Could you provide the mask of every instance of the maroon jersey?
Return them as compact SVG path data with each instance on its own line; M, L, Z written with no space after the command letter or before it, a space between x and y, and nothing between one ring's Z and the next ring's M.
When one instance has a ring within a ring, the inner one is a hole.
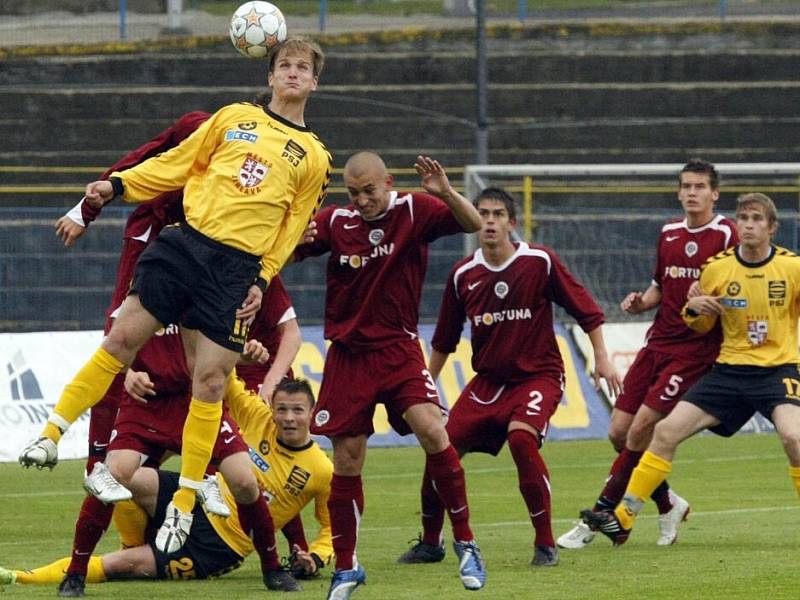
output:
M156 396L147 397L146 405L133 399L125 393L121 405L121 410L129 420L135 414L137 419L144 423L151 419L168 421L173 418L184 417L191 397L191 377L186 362L179 327L173 324L157 332L138 352L131 368L135 371L147 372L155 388Z
M271 281L262 299L261 308L257 314L248 334L248 338L259 340L268 350L271 356L265 364L258 364L236 365L237 374L245 381L247 389L255 390L262 382L269 369L274 361L281 339L278 326L287 321L296 318L296 314L288 294L279 276L275 276ZM291 376L291 370L287 376Z
M653 281L661 289L662 299L653 323L646 336L646 346L654 350L676 356L694 355L700 360L714 360L718 353L722 337L720 328L716 327L707 334L701 334L687 328L680 315L682 308L686 302L688 289L699 277L701 268L706 260L738 242L735 222L720 215L716 215L708 224L697 228L689 228L685 219L673 221L664 225L659 238L657 259Z
M432 344L433 348L444 353L453 353L459 341L464 321L468 320L471 326L472 366L477 373L495 382L514 383L542 374L560 375L564 370L554 331L553 301L561 306L577 321L584 331L591 331L604 323L604 315L592 297L559 260L555 253L547 247L518 243L515 254L502 266L494 267L487 263L480 250L456 263L448 279Z
M314 243L300 246L294 256L297 260L330 252L327 268L327 284L324 333L326 338L342 344L352 351L359 351L380 348L397 341L416 338L420 295L427 265L428 243L442 236L464 232L444 202L428 194L391 192L389 208L374 220L364 220L352 205L345 208L332 206L320 211L315 218L319 232Z

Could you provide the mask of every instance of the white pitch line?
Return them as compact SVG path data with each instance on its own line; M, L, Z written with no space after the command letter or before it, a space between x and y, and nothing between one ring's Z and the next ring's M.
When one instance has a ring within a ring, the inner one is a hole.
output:
M762 507L720 510L718 511L691 511L691 518L710 516L716 516L753 513L782 512L792 511L800 509L800 505L796 506ZM471 526L485 529L511 527L516 527L530 525L530 521L520 520L518 521L482 522L471 522ZM407 529L407 527L393 526L386 527L364 527L360 528L360 532L375 532ZM557 518L552 520L553 524L558 524L562 523L567 524L574 523L577 519L569 518ZM655 519L658 515L644 515L638 519L645 520L650 520Z
M716 457L692 459L678 459L673 463L677 466L689 464L708 463L721 463L745 461L759 461L770 460L785 461L785 456L778 451L774 454ZM577 464L549 464L550 470L556 472L560 470L610 467L613 458L609 456L609 461ZM422 477L420 472L398 473L361 476L365 480L379 480ZM511 464L505 467L479 468L469 468L465 469L467 476L474 474L486 474L516 471L516 467Z

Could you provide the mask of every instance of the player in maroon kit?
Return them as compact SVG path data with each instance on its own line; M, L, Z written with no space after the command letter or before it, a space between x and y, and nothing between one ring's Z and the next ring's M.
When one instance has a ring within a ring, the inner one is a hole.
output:
M539 450L547 434L549 421L561 399L564 387L564 368L553 329L553 302L563 307L589 335L594 351L596 384L604 377L612 394L617 394L622 386L607 356L602 333L603 313L586 289L574 278L550 248L511 241L516 222L514 199L500 188L487 188L474 200L483 224L478 236L479 250L455 264L446 285L432 346L429 370L434 380L458 344L465 319L471 326L472 366L477 375L468 383L451 411L446 430L460 455L470 452L485 452L496 456L507 440L518 471L519 487L535 529L533 566L555 566L559 560L552 533L549 473ZM438 562L444 555L442 530L444 511L427 469L422 484L423 539L399 558L400 563Z
M613 510L621 500L634 468L649 444L656 423L668 415L687 390L711 367L719 351L722 333L718 327L704 336L686 327L680 315L690 287L699 277L701 267L707 259L738 243L735 222L714 213L714 206L719 197L719 176L713 165L700 159L691 159L679 173L678 198L684 210L684 218L671 221L663 226L659 239L656 265L652 283L645 292L632 292L621 302L621 308L634 315L658 307L658 311L647 334L645 346L639 351L624 380L624 391L615 404L612 414L609 436L619 454L612 465L609 476L593 508L582 513ZM657 545L670 545L676 541L678 526L690 512L689 502L674 493L664 481L651 496L658 507L660 535ZM564 548L579 549L591 542L596 534L583 517L573 529L558 538L558 545Z
M262 382L270 392L287 370L299 345L299 332L289 298L277 276L264 298L263 308L252 327L264 342L274 360L265 366L247 366L248 384L255 388ZM115 312L127 295L138 258L148 245L166 225L183 220L182 191L167 192L151 202L140 205L128 218L112 301L106 315L106 334L110 326ZM116 379L103 401L91 408L87 488L107 493L106 500L119 501L129 496L124 486L120 486L103 463L120 402L124 396L123 383L126 375L121 374ZM71 563L58 592L62 596L82 595L87 565L91 553L110 522L114 507L90 496L84 500L76 526ZM154 384L162 397L177 396L182 401L190 381L177 326L168 326L149 349L145 348L139 358L138 369L154 375ZM151 141L128 154L106 171L104 178L116 170L123 170L178 144L210 116L206 112L193 112L182 116L174 124ZM100 213L84 200L56 223L57 233L68 247L73 245ZM128 409L123 411L123 421L134 426L145 422L136 413L140 406L131 400ZM138 457L132 467L117 462L113 469L124 481L138 465ZM157 420L162 425L177 420L179 433L186 414L180 414L172 420L168 414L160 413ZM154 429L155 445L168 438L162 427ZM292 524L291 536L303 536L300 522ZM263 522L263 506L252 508L260 513L251 520ZM281 339L280 333L288 334L284 343ZM157 464L160 453L151 463Z
M333 442L334 472L329 503L336 563L328 598L345 599L366 579L363 567L356 560L356 539L364 502L361 474L376 403L384 403L392 427L401 434L415 433L426 453L428 469L453 523L456 552L460 558L460 575L466 588L479 589L485 583L485 569L469 525L465 481L459 459L444 430L439 394L425 364L418 339L417 328L420 294L427 263L428 243L445 235L478 230L481 219L473 206L452 188L441 165L428 157L417 157L416 167L427 194L397 192L381 158L372 152L359 152L346 161L344 179L352 205L344 208L329 206L315 217L315 241L297 248L295 259L328 253L324 336L331 341L311 432L328 436Z

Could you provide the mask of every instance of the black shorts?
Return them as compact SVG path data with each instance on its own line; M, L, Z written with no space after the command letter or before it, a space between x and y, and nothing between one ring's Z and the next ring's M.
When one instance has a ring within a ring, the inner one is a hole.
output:
M240 353L247 338L248 326L234 316L241 306L251 285L260 272L259 258L210 239L183 222L181 226L166 227L139 258L131 288L131 293L137 293L143 306L163 324L180 323L190 329L198 329L207 337L222 346Z
M203 579L220 576L241 566L244 559L235 552L220 538L207 518L198 502L193 511L193 522L188 539L182 548L172 553L165 553L157 549L154 543L150 544L155 556L157 577L161 579L183 580L188 579ZM159 488L154 522L159 525L164 521L167 506L178 488L179 474L167 471L159 471Z
M714 433L727 437L733 436L757 411L770 420L773 409L779 404L794 404L800 406L800 365L790 364L773 367L764 367L737 365L714 364L711 370L695 385L686 393L682 399L697 406L720 421L719 425L709 428Z

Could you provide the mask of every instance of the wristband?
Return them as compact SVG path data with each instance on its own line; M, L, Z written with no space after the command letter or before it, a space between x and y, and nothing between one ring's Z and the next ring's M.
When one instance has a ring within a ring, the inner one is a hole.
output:
M259 276L254 280L253 285L257 286L260 290L261 290L262 294L266 291L268 285L267 281L263 278Z
M113 188L114 196L122 196L124 193L124 187L122 181L120 177L114 177L116 176L108 178Z

